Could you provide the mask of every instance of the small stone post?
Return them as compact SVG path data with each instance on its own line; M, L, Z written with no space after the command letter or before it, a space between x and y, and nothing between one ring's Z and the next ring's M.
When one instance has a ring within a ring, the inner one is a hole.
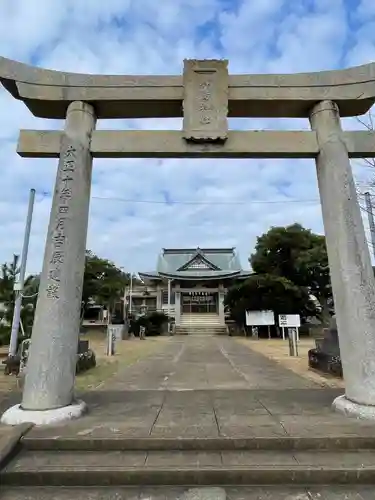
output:
M53 199L34 323L33 328L22 402L21 406L10 408L2 417L3 423L33 422L37 424L55 422L78 416L85 410L85 404L81 402L74 402L74 386L80 322L80 316L91 184L92 158L90 151L90 143L96 120L93 107L83 102L73 102L68 107Z
M180 285L178 282L175 286L175 324L176 326L180 326L181 322L181 296Z
M157 284L156 289L156 307L157 311L161 311L162 309L162 289L160 285L161 284Z
M316 160L317 173L323 216L338 330L340 348L345 384L345 395L335 399L332 407L346 415L364 418L375 419L375 282L362 219L346 145L343 138L338 107L333 101L322 101L315 106L310 115L311 128L316 132L320 151Z
M224 306L225 292L223 284L219 284L218 295L218 311L220 323L221 325L225 325L225 310Z

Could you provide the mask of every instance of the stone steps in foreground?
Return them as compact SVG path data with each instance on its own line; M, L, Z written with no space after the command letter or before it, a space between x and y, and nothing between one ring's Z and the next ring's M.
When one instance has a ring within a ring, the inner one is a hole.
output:
M8 487L2 488L1 499L6 500L129 500L263 500L374 500L374 490L372 486L317 486L313 487L293 486L276 486L210 487L139 487L109 487L69 487L65 488L45 487L28 488L24 487Z
M208 452L243 451L261 450L266 451L305 451L324 450L337 452L344 451L371 450L375 451L375 433L371 435L352 435L301 437L290 436L260 437L201 437L197 438L171 437L130 437L118 436L96 437L88 435L71 436L71 435L64 436L60 429L56 436L44 436L40 434L34 437L31 432L21 439L23 449L29 451L135 451L204 451Z
M375 485L375 450L357 450L335 451L322 450L296 451L279 450L215 451L207 452L195 451L41 451L22 450L2 471L0 479L3 486L139 486L177 486L190 485L201 486L224 485L355 485Z

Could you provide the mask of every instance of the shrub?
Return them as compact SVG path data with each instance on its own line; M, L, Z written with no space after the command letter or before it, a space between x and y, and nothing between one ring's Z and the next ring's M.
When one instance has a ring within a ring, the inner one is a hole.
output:
M89 349L87 352L77 355L77 357L76 374L84 372L96 366L96 358L95 354L93 350Z
M20 364L21 359L19 355L17 353L17 355L11 358L7 357L2 363L5 365L4 374L7 375L17 375L19 374Z
M148 335L159 335L161 334L163 330L163 326L168 323L168 317L165 313L161 312L152 312L148 317L149 327L149 331Z
M152 312L148 314L139 318L138 318L137 322L139 326L145 326L146 330L146 336L156 336L162 334L163 327L168 321L168 317L165 313L161 312Z
M96 357L94 352L90 348L87 352L77 355L76 374L84 372L96 366ZM19 354L12 358L8 358L3 361L5 368L4 372L6 376L12 374L18 375L19 374L21 358Z

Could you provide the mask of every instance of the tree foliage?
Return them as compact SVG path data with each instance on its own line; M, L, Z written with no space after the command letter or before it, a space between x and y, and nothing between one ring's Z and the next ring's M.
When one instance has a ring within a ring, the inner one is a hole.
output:
M111 311L115 303L121 299L124 293L124 288L130 283L130 275L119 268L115 264L109 260L101 258L87 249L86 254L84 278L82 298L82 302L84 310L93 302L108 307Z
M250 258L250 262L255 273L259 274L263 274L267 273L285 277L295 283L300 281L296 267L296 261L302 252L309 250L312 246L312 233L298 224L294 224L286 227L272 227L269 231L258 237L254 252Z
M137 336L139 336L139 331L141 326L144 326L146 329L146 336L152 336L161 335L163 331L164 326L168 323L168 316L163 312L154 311L144 315L137 318L133 317L130 323L131 328L131 332Z
M14 310L15 298L14 285L17 281L20 270L19 267L19 257L15 254L12 261L2 264L0 274L0 301L2 308L0 315L0 320L2 320L3 329L2 338L2 343L7 343L9 339ZM21 314L22 325L26 336L30 336L31 333L39 286L39 276L30 275L25 279L24 288L22 292L23 296Z
M311 293L317 297L323 308L323 312L327 307L329 302L332 298L332 290L330 278L330 272L326 247L324 236L314 235L312 240L313 246L309 249L300 253L296 260L295 266L300 279L297 278L297 283L308 287Z
M124 272L116 266L113 262L99 257L90 251L86 251L86 256L82 300L82 313L94 302L98 304L103 305L112 310L116 302L120 301L123 295L125 286L129 284L130 279L130 275ZM3 325L3 333L1 333L2 343L7 343L9 338L15 302L14 283L18 280L19 271L18 256L14 256L13 261L2 265L0 269L0 302L2 306L0 313L0 319ZM29 276L25 281L24 285L21 315L22 324L27 336L31 335L32 328L37 300L37 296L39 287L39 276Z
M0 300L2 304L3 310L3 320L8 323L12 320L15 298L14 287L19 271L18 261L19 257L15 254L12 261L4 263L1 267L0 282Z
M286 278L270 274L261 274L251 276L243 283L229 289L225 299L225 305L230 309L232 317L239 324L243 324L246 311L272 310L276 315L283 314L300 314L302 318L312 314L315 309L314 305L310 302L307 290L303 287L299 287Z
M298 224L294 224L286 227L274 227L258 238L254 253L250 256L250 262L255 273L262 274L267 273L286 278L298 286L308 288L311 293L315 295L326 311L327 303L332 297L328 259L325 242L325 237L314 233Z
M315 315L319 317L320 311L310 299L310 294L315 295L323 307L323 312L328 316L328 302L332 297L328 260L324 237L313 232L296 223L285 227L272 227L269 231L258 237L254 252L249 258L254 274L244 282L229 289L225 301L226 306L230 309L233 319L240 324L244 322L246 310L272 310L276 315L283 314L299 314L302 319Z

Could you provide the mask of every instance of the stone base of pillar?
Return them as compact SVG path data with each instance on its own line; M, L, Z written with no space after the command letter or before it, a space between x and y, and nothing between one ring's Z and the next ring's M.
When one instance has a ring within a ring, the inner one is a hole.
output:
M38 426L57 424L72 420L80 417L86 413L87 409L87 404L79 399L70 405L56 409L36 411L27 410L23 410L19 404L12 407L5 411L1 418L0 423L8 425L16 425L24 423L32 423Z
M332 404L332 408L337 412L341 413L347 417L360 419L371 420L375 420L375 406L371 405L364 405L358 404L346 398L347 397L344 395L338 397L334 400Z

